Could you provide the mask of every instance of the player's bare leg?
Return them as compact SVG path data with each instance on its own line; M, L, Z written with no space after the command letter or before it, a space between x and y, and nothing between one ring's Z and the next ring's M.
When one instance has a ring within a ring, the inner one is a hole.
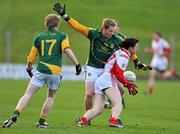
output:
M94 93L94 82L86 82L85 85L86 90L85 95L85 110L87 111L92 108L92 100Z
M176 71L176 69L174 67L173 69L166 71L162 74L162 79L175 78L177 76Z
M113 117L118 118L122 110L122 101L120 93L118 89L119 88L112 87L106 90L105 91L106 96L108 97L113 104L112 110L112 114L110 115Z
M110 100L113 104L111 118L110 116L109 125L111 127L116 127L123 128L123 124L121 120L120 121L119 116L123 108L122 104L122 100L121 95L118 88L116 87L112 87L110 88L106 90L105 89L105 94Z
M155 79L157 72L156 70L151 70L149 73L148 87L145 93L146 94L152 94L152 93L154 90Z
M87 117L87 120L89 120L100 114L101 114L101 113L104 108L104 95L100 94L95 94L94 103L92 104L94 104L92 109L88 110L83 116L83 117Z
M124 97L123 96L125 92L125 88L124 88L123 84L118 81L117 82L117 86L120 92L122 99L122 104L124 109L126 107Z
M43 105L41 112L39 121L36 125L36 127L44 128L48 128L48 124L46 123L46 119L50 110L52 107L53 106L56 94L56 91L49 89L46 100Z
M87 111L92 108L92 104L93 100L92 101L94 94L94 82L86 82L85 85L86 90L85 95L85 100L84 98L85 106L85 110ZM91 125L90 119L88 122L88 125Z
M81 118L77 118L76 121L76 123L78 127L83 127L86 123L87 125L88 121L100 114L101 114L104 108L104 99L105 99L104 95L100 94L95 94L94 101L93 105L94 104L92 109L88 110Z
M4 122L2 125L2 127L6 128L10 127L13 123L15 123L20 115L20 112L24 110L24 108L25 108L32 97L37 91L39 88L36 86L30 83L29 84L25 93L20 99L13 114L10 118L5 121Z
M125 93L125 89L123 85L123 84L118 81L115 82L117 82L117 86L119 90L121 95L123 108L127 107L125 105L125 101L123 97L124 93ZM108 99L106 97L105 108L112 108L113 105L112 102Z
M20 99L16 107L16 110L20 111L24 110L24 109L27 105L30 100L34 94L38 91L39 87L36 86L30 83L29 84L25 93Z

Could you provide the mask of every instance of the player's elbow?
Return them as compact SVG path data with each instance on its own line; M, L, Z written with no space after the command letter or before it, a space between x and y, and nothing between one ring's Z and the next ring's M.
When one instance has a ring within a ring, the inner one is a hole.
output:
M64 53L66 54L71 52L72 50L68 47L64 49Z

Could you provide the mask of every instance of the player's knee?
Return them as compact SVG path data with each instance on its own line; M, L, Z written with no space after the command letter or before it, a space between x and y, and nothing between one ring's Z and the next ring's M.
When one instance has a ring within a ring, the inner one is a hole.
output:
M56 91L49 89L48 96L48 97L53 98L55 97L56 93Z

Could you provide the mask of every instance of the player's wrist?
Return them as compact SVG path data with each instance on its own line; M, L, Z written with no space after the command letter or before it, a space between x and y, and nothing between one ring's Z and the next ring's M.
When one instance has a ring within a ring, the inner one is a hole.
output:
M77 68L81 66L81 64L79 63L75 65Z
M26 70L28 71L30 71L34 68L30 67L27 67Z
M135 65L139 65L140 63L140 62L137 57L134 61Z
M63 17L65 21L69 21L70 20L70 16L69 18L68 14L65 14L61 17Z

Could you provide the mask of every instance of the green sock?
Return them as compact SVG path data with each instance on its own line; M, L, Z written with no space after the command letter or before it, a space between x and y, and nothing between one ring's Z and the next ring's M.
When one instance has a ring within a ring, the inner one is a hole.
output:
M19 117L20 116L20 112L16 110L15 110L13 114L13 116L16 115Z
M39 122L40 124L44 124L45 120L46 119L39 118Z

